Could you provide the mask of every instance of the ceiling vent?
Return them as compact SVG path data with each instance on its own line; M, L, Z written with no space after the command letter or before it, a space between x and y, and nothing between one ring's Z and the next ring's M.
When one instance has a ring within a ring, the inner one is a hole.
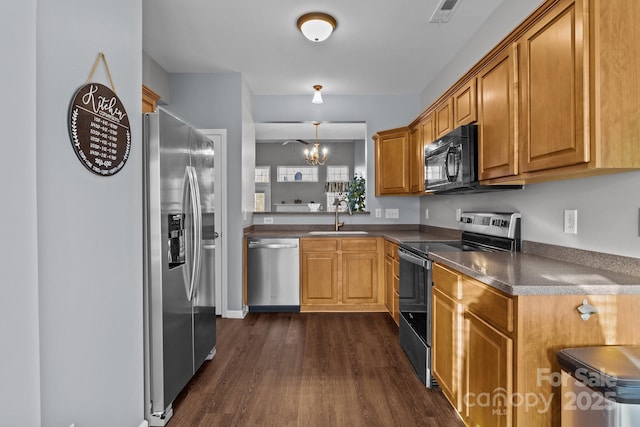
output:
M440 0L439 4L429 20L430 23L444 23L448 22L451 16L455 10L457 6L462 0Z

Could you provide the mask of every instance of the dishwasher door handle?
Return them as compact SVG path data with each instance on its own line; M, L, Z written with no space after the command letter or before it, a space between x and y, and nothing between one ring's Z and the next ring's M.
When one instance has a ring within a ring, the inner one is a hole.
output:
M279 243L264 244L249 242L248 247L250 249L289 249L298 248L298 244L277 244Z

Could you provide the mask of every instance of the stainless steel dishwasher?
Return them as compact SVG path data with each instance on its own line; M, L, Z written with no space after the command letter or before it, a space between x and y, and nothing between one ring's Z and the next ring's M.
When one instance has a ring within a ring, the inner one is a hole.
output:
M299 261L299 238L250 238L247 244L247 295L249 311L258 312L298 312L300 308Z

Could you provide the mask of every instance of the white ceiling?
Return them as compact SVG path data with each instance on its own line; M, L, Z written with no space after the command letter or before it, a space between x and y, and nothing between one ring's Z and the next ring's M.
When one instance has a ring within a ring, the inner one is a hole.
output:
M448 24L427 23L440 0L151 0L150 0L143 0L143 50L169 73L241 72L254 95L311 95L314 83L323 85L323 96L389 94L418 95L457 51L461 49L497 6L505 0L461 0ZM315 43L307 40L296 27L298 17L309 12L326 12L335 17L338 23L336 31L325 42Z
M263 122L259 122L255 124L256 142L282 142L289 139L301 139L310 142L315 141L315 127L312 122L291 123L273 122L267 123ZM318 141L360 140L366 140L367 136L366 123L324 122L320 122L318 129Z

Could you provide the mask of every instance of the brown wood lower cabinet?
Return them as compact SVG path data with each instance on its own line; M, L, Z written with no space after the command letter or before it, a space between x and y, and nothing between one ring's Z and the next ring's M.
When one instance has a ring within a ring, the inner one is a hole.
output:
M443 392L457 411L461 412L462 397L461 392L462 358L451 357L458 354L461 349L462 333L462 323L463 305L437 289L433 290L433 330L441 332L432 334L432 369L438 373L438 381Z
M385 297L382 279L383 275L382 252L382 238L371 237L357 238L300 238L301 252L301 311L385 311Z
M561 392L558 381L560 370L555 353L564 348L597 345L640 345L640 328L634 328L636 313L640 312L640 295L538 295L512 296L442 265L433 263L433 373L447 398L468 426L560 426ZM599 312L586 321L581 319L577 308L585 299Z
M463 406L465 418L473 425L502 427L512 425L511 414L511 400L508 396L513 396L513 340L468 310L464 315L465 334L464 357L464 367L465 377Z
M398 245L392 241L384 239L384 251L385 255L384 260L384 277L385 299L385 306L397 325L399 324L399 266Z

